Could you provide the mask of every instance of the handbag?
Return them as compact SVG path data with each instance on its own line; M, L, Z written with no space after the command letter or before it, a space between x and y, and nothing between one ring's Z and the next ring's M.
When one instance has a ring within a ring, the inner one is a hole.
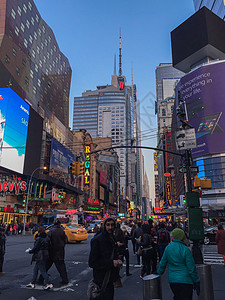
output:
M137 251L137 255L142 256L142 250L140 246Z

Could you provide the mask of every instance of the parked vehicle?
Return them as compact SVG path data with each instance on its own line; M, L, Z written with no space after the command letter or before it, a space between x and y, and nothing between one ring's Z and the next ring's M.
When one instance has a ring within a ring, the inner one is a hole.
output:
M75 224L61 224L61 227L65 232L67 240L67 243L74 241L78 242L79 244L82 240L83 241L87 240L88 236L87 230L82 227L82 226ZM46 228L46 233L53 228L54 225L51 225ZM36 231L33 237L34 239L35 240L37 236L37 232Z
M90 233L95 233L99 227L97 227L99 226L93 223L92 223L90 224L86 227L87 232Z
M218 229L218 225L213 225L215 226L206 227L204 230L204 243L205 245L212 244L216 244L216 234ZM225 225L223 225L223 226L225 230Z

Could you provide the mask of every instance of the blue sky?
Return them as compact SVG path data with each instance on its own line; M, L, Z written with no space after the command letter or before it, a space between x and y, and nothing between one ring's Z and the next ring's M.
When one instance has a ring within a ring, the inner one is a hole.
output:
M88 89L94 89L98 85L110 84L114 66L114 54L117 53L117 72L118 70L119 31L121 26L122 34L122 67L123 75L126 75L128 84L131 84L131 66L133 62L134 82L137 86L137 95L141 103L142 130L146 133L150 130L156 128L156 119L154 115L155 81L155 69L158 64L164 62L172 62L171 51L170 32L194 13L193 0L116 0L111 1L107 0L34 0L37 7L42 17L52 29L61 50L68 57L72 70L72 78L70 96L70 124L72 128L72 120L73 98ZM152 186L152 171L153 151L144 151L147 172ZM156 138L147 135L142 143L146 146L156 146Z

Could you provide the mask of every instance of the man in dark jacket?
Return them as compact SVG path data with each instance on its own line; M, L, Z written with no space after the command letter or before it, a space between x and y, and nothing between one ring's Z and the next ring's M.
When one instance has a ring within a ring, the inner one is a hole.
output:
M50 239L51 244L50 253L49 259L46 264L46 270L48 271L54 263L62 279L61 284L64 285L68 284L68 279L65 262L64 260L65 256L65 252L66 236L64 231L61 227L61 222L58 220L55 221L54 226L48 233L48 236ZM43 277L42 279L41 275L38 282L41 283L43 282Z
M91 251L89 257L89 265L93 270L93 281L102 288L103 281L107 271L111 271L108 283L105 289L102 294L102 299L113 300L114 296L114 286L113 284L117 279L119 275L119 270L122 266L122 261L117 259L115 248L117 246L113 237L113 233L115 228L115 222L113 218L109 217L105 219L102 232L96 236L93 240L91 244Z
M50 240L47 236L43 227L39 227L38 232L38 236L35 241L33 249L27 249L26 252L33 254L32 258L32 262L35 261L36 263L33 272L33 274L32 281L26 286L34 289L38 274L39 270L44 279L46 284L45 289L47 290L52 288L53 286L50 282L49 277L46 271L46 262L49 257Z
M135 240L136 244L136 253L137 253L139 248L140 246L140 239L143 233L141 227L142 223L141 225L141 222L138 222L137 225L138 225L136 229L134 230L132 238ZM137 254L137 264L140 265L140 256Z
M165 225L164 223L160 223L160 228L157 234L158 238L158 242L159 256L159 261L160 261L164 253L166 247L170 242L170 235L168 231L166 230Z

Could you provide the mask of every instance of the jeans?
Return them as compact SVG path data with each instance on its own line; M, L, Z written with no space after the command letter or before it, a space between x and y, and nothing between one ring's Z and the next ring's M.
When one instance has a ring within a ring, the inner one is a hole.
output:
M68 278L67 274L66 267L64 260L60 260L52 261L50 258L46 263L46 271L48 271L51 267L53 264L54 263L61 277L63 283L68 283ZM43 277L45 276L40 276L38 281L40 284L43 283Z
M137 241L136 244L136 254L138 250L140 246L140 245ZM140 265L140 257L141 256L137 255L137 264Z
M50 283L48 273L47 275L46 268L46 262L44 261L37 261L34 268L33 273L32 283L35 284L37 279L39 269L40 271L40 272L45 281L46 284L49 284Z
M159 261L160 261L164 253L165 249L167 246L168 245L159 245Z
M174 300L192 300L193 292L193 285L191 284L184 284L174 283L170 283L170 286L172 291L174 295Z

